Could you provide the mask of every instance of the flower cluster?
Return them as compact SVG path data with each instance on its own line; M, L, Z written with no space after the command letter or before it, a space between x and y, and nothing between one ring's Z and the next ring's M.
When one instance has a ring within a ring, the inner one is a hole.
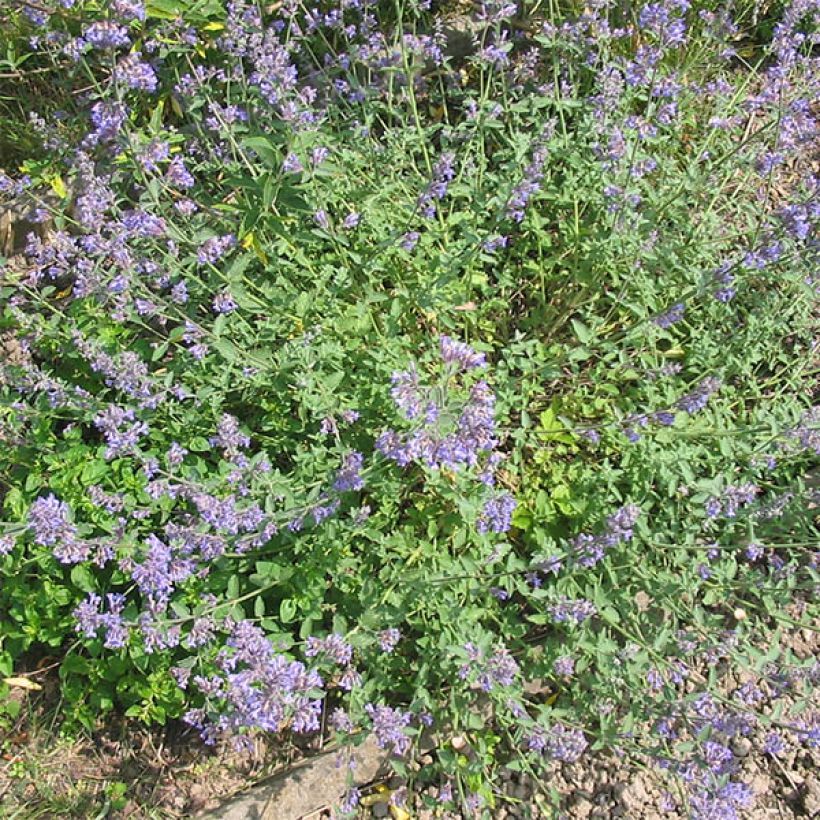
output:
M461 468L478 466L481 456L490 454L497 445L495 430L495 397L487 382L480 380L467 390L466 399L456 391L458 371L464 372L485 366L485 358L472 349L445 336L440 341L441 361L455 371L440 388L427 388L422 386L415 368L394 374L391 393L396 405L408 419L420 422L415 428L404 434L391 430L382 433L377 440L376 447L383 455L402 466L419 463L435 469L446 468L456 470Z
M205 709L193 709L186 713L185 721L200 731L206 742L214 743L220 735L255 729L276 733L288 726L295 732L310 732L318 729L324 683L318 673L308 669L300 662L277 653L260 628L246 621L240 621L232 626L224 651L220 654L217 674L207 678L197 677L194 682L203 694L220 705L220 716L216 723L211 722Z
M570 544L569 553L569 561L572 566L589 569L595 566L604 558L606 551L622 543L630 541L633 534L633 528L637 521L640 514L640 508L636 505L630 504L621 508L615 513L607 518L605 531L597 535L583 533L576 536Z
M589 745L582 731L564 726L563 724L558 723L547 729L537 725L526 737L526 746L528 750L544 755L553 760L570 763L578 761Z
M505 646L500 646L488 656L471 641L463 647L468 659L459 669L458 675L463 680L470 680L474 686L486 692L490 692L499 687L508 687L513 683L520 670L518 665Z
M385 705L368 703L365 707L365 711L371 721L372 730L378 745L383 749L389 749L396 755L404 755L410 748L411 740L405 731L412 719L412 714Z
M38 0L11 11L10 37L25 33L20 70L55 71L54 99L20 129L42 157L7 129L17 173L0 171L0 192L30 234L4 266L0 356L2 516L0 645L13 657L67 638L87 645L88 676L64 668L65 706L88 724L92 705L123 694L146 721L184 717L208 743L260 733L335 731L343 743L370 731L383 750L406 756L418 726L469 725L469 751L439 758L443 801L492 812L494 773L484 782L487 749L528 755L527 766L578 762L593 737L614 738L613 728L683 783L687 806L696 818L744 816L752 799L741 775L743 740L771 759L819 742L816 715L770 728L753 716L786 692L790 702L817 684L817 665L765 667L765 681L731 693L731 706L694 690L698 667L742 666L746 641L771 637L768 618L810 619L817 567L812 458L819 453L817 408L810 408L820 213L809 157L818 140L817 2L776 3L745 30L727 9L707 10L685 0L639 0L625 16L608 0L552 5L549 21L523 29L512 1L487 0L475 11L465 56L424 0L401 1L389 14L372 1L183 4L173 20L142 0ZM753 83L744 81L734 46L749 39L761 53ZM529 694L545 676L561 683L560 701L538 707ZM437 351L391 373L411 351ZM351 784L343 808L354 810L362 796ZM545 431L547 402L563 422ZM765 616L749 603L765 585ZM612 418L608 437L591 419ZM750 530L737 540L738 517Z

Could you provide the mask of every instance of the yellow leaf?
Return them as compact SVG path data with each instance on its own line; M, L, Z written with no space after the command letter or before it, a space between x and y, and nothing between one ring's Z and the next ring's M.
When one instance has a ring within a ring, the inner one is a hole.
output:
M222 31L225 27L224 23L218 22L213 22L206 24L203 28L204 31Z
M50 181L50 185L53 191L63 200L67 195L67 191L65 184L60 175L55 175Z
M42 689L41 685L24 677L8 677L3 679L3 682L8 685L14 687L33 691L37 691Z
M253 242L253 249L256 255L260 260L263 264L267 265L268 261L268 258L264 251L260 242L254 237Z
M254 240L254 236L253 232L250 232L245 235L241 241L241 246L246 250L252 247Z
M390 804L389 809L393 820L411 820L411 815L407 811L400 807Z
M373 793L365 796L360 799L360 805L368 808L380 803L387 803L390 799L392 792L384 783L380 783L373 786Z
M387 803L389 799L389 794L373 794L362 797L359 802L361 806L368 808L380 803Z
M72 293L73 286L70 283L66 288L56 293L55 298L58 300L66 298Z

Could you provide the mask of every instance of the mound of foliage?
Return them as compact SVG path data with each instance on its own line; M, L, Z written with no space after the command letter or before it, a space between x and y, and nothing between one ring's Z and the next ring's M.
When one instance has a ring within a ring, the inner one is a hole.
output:
M757 2L726 9L706 0L524 4L487 0L464 19L416 0L257 4L248 0L20 0L8 22L26 71L52 72L77 111L30 118L40 148L22 165L0 173L0 189L34 224L24 250L2 267L0 672L9 677L36 653L60 653L64 717L89 728L109 709L152 723L182 718L211 743L326 731L343 749L371 731L401 772L423 732L441 742L421 778L439 784L444 807L493 816L501 765L531 772L605 748L654 758L692 817L742 817L754 795L737 777L732 741L759 726L770 728L762 755L820 741L816 714L755 710L763 695L799 702L816 682L818 667L781 647L779 632L816 618L818 409L811 404L817 382L818 188L810 158L817 145L819 3L797 0L758 13ZM765 683L727 691L715 688L717 667L754 670ZM355 788L339 811L355 810Z

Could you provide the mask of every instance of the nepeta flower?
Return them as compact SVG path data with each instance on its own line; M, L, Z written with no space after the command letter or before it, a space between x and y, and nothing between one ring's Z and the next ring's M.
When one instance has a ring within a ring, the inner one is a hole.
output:
M105 632L104 647L111 649L123 648L127 642L129 634L128 626L124 622L122 616L126 601L124 595L116 593L109 593L106 598L108 612L101 612L102 599L95 593L90 593L85 600L75 608L73 614L76 621L75 630L88 638L96 638L101 630Z
M393 386L390 392L395 404L404 414L407 419L413 419L420 415L422 408L422 396L417 371L412 363L407 371L393 373L391 379Z
M640 514L640 509L637 505L629 504L620 508L606 519L606 528L603 533L594 536L590 534L583 533L576 536L571 545L571 551L573 563L578 566L589 569L598 564L604 557L607 550L632 539L633 528L637 521Z
M120 135L124 124L130 111L124 104L116 102L102 101L92 105L90 117L94 129L86 138L83 144L89 148L99 144L104 144L116 140Z
M338 682L338 686L345 691L352 691L353 689L362 685L362 676L352 667L347 667Z
M135 90L145 91L151 93L157 90L158 78L152 66L141 59L141 53L135 52L120 60L115 69L114 76L116 80L123 83L128 87Z
M735 518L740 508L753 502L761 489L755 484L748 483L740 485L728 485L719 496L710 497L705 503L705 509L708 516L714 518L722 514L727 518Z
M508 244L508 237L501 235L492 235L483 240L482 247L486 252L491 253L500 248L506 247Z
M90 24L82 36L82 41L93 48L102 50L120 48L130 44L127 28L108 21L101 21Z
M721 387L721 381L715 377L706 377L695 390L683 396L677 401L675 406L679 409L689 414L693 414L703 409L712 395Z
M401 638L401 632L396 628L390 628L380 632L378 636L379 646L384 653L392 653Z
M520 670L518 665L505 646L501 646L487 659L479 674L478 683L484 691L489 692L496 686L510 686Z
M229 314L236 310L238 306L229 291L222 291L215 296L212 305L214 312L221 314Z
M763 752L775 757L783 753L786 749L786 744L783 738L779 733L772 731L767 734L762 748Z
M257 729L277 733L289 724L292 730L300 733L318 730L321 704L322 680L316 672L310 671L301 663L276 654L261 629L246 621L241 621L233 625L226 649L219 657L220 672L211 679L198 679L197 685L212 695L221 707L222 715L217 725L210 724L203 710L192 710L183 718L201 731L206 742L213 742L218 734L237 732L243 729Z
M414 230L403 234L400 244L401 248L407 252L410 252L414 249L420 238L420 234Z
M303 167L297 155L291 152L290 151L285 158L282 165L282 169L283 173L288 173L295 174L303 172Z
M507 532L511 526L512 515L517 505L515 498L510 493L504 493L486 501L478 518L476 527L478 531L483 534L491 531L497 533Z
M201 617L195 619L190 631L183 641L183 645L192 649L204 646L214 640L215 636L215 624L212 618L208 617Z
M339 811L344 815L351 814L358 808L361 798L361 791L357 788L353 787L347 791L339 805Z
M656 325L665 329L682 320L685 313L685 307L684 303L677 303L663 313L657 316L653 320Z
M173 302L180 305L188 303L189 295L186 282L184 280L180 280L171 288L170 295Z
M116 15L125 20L129 20L133 19L141 21L145 21L146 15L145 8L143 0L113 0L112 9Z
M590 601L583 599L570 600L562 595L558 602L549 606L547 610L554 622L558 623L567 622L571 622L577 625L597 614L597 609Z
M455 340L448 336L440 336L440 351L441 359L445 364L454 365L457 370L469 370L486 366L486 359L485 354L473 350L469 345Z
M250 438L246 435L240 432L239 421L233 416L229 414L224 414L217 426L217 435L210 438L209 441L212 446L220 447L224 450L227 457L233 457L242 449L247 448L250 444Z
M176 467L183 463L184 457L189 451L176 442L172 442L166 455L167 461L170 467Z
M419 196L417 204L423 216L429 219L433 218L436 213L435 201L443 199L446 195L449 183L455 177L454 163L456 155L452 152L445 152L438 159L433 169L433 178L423 193Z
M392 753L400 756L405 754L410 746L410 738L404 733L404 729L408 726L412 718L411 713L406 712L386 706L367 703L364 708L372 723L372 728L378 746L383 749L391 749Z
M169 144L165 140L153 139L143 149L139 151L137 158L143 169L150 172L154 172L158 171L158 164L168 158L170 150Z
M519 223L523 221L526 209L531 199L540 189L544 176L543 170L549 154L546 146L554 132L555 124L550 121L544 128L535 145L531 159L524 171L523 178L514 188L507 202L506 211L508 217Z
M320 165L326 159L329 154L329 150L323 146L317 146L312 149L311 154L311 163L314 168Z
M61 501L52 494L38 498L32 503L28 513L28 525L33 534L33 539L35 543L45 546L51 546L61 542L74 540L76 533L76 528L70 521L70 509L67 503Z
M363 455L358 452L354 451L345 455L343 459L343 465L334 482L333 487L337 492L342 492L360 490L364 487L364 482L361 476L361 471L363 463Z
M305 657L314 657L322 653L335 663L339 665L348 665L352 657L352 647L339 635L334 633L322 639L312 636L307 639L305 651Z
M215 236L208 239L200 246L197 252L197 259L202 264L214 264L231 248L236 244L236 237L232 234L228 234L221 236Z
M581 730L568 728L561 724L556 724L547 730L540 726L536 726L529 734L526 739L527 749L541 753L554 760L571 763L580 759L589 744Z
M166 171L165 177L167 182L171 185L182 190L187 190L195 185L195 181L193 177L186 167L182 157L177 156L172 159Z
M343 708L336 707L330 716L330 724L336 732L341 732L348 733L353 731L354 727L353 723L349 715Z
M123 408L111 405L94 417L94 424L103 433L106 444L105 458L109 460L120 455L134 454L137 450L140 439L149 433L148 425L141 421L136 421L134 411L129 408Z

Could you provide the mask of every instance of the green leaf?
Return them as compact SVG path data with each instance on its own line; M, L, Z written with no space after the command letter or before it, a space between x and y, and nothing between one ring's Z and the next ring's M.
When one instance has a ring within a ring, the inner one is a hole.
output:
M607 622L613 624L620 624L621 618L617 610L612 607L605 607L601 612L601 617Z
M195 436L188 444L188 449L194 452L209 452L212 448L208 440L201 436Z
M295 620L297 612L297 603L292 599L288 598L281 601L279 610L281 622L289 623Z
M248 148L255 152L266 166L273 169L279 170L282 162L280 151L269 137L259 136L250 136L243 139L241 143L243 147Z
M585 345L589 343L593 337L593 333L589 327L578 319L572 319L571 323L576 335L581 342Z
M97 459L85 465L80 476L80 482L85 485L92 485L97 483L111 471L110 465L102 459Z
M187 8L187 4L179 0L148 0L145 7L146 16L159 19L174 20L182 16L184 12Z
M234 574L229 577L227 588L227 595L228 599L235 599L239 597L240 591L240 580L238 574Z
M96 587L93 573L86 565L78 564L73 567L70 574L71 580L74 585L85 592L93 592Z

